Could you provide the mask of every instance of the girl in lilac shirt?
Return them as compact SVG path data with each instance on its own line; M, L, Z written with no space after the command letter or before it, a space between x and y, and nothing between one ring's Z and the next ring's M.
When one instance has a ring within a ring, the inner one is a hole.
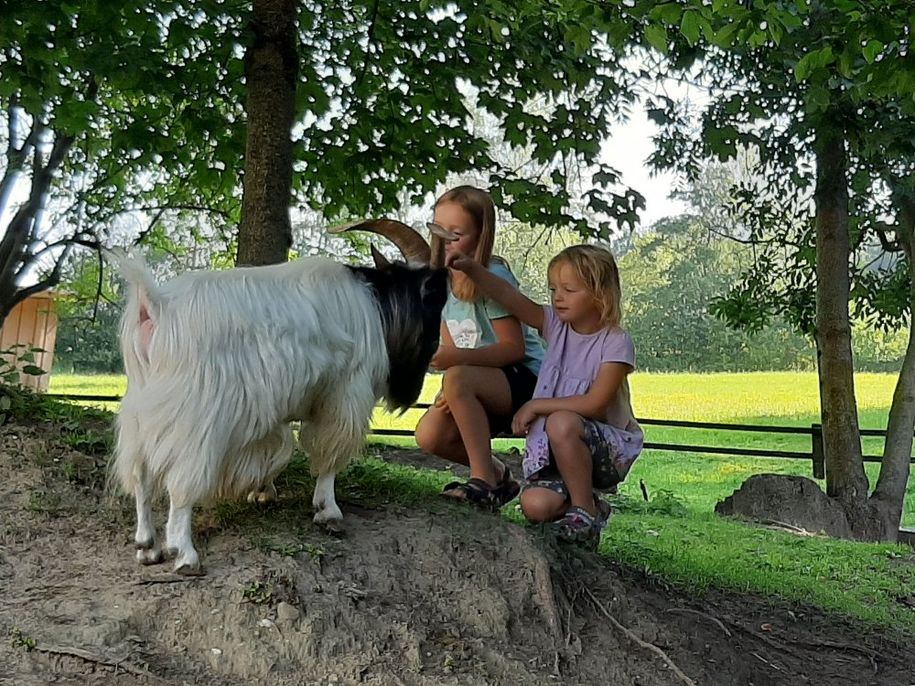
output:
M610 489L623 480L642 449L643 434L632 411L627 377L636 366L633 340L620 326L621 289L617 265L610 251L597 246L579 245L565 249L550 261L548 274L552 306L540 306L460 252L448 255L448 266L466 273L486 296L492 298L523 323L539 330L548 345L532 400L523 405L512 418L513 433L527 437L523 468L527 483L520 497L523 514L532 522L556 522L558 535L564 539L596 546L609 517L609 506L594 490Z

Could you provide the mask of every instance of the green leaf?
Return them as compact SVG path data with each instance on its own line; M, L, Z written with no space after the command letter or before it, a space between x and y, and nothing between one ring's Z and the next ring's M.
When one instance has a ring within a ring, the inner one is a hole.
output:
M732 22L732 23L727 24L715 33L712 42L717 46L723 48L727 48L731 45L733 38L740 26L736 23Z
M827 46L821 49L809 52L800 59L795 67L795 78L798 83L808 79L817 71L834 62L835 58L831 46Z
M667 54L668 50L668 38L667 31L663 26L652 24L645 29L645 37L651 46L663 54Z
M35 376L40 376L46 372L42 369L34 365L26 365L22 367L22 372L28 375Z
M867 42L862 51L863 55L868 63L873 63L884 48L884 45L880 40L872 39Z
M566 36L573 44L578 54L582 54L587 52L591 46L592 38L590 28L577 24L568 27Z
M651 11L651 16L664 22L670 25L676 25L680 20L683 11L679 4L671 2L660 5L655 8Z
M693 11L688 11L683 15L680 27L681 32L691 46L695 45L700 35L700 19L698 13Z

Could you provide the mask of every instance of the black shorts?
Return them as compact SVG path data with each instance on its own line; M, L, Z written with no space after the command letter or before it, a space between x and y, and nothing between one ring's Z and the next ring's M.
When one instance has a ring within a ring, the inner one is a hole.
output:
M511 425L512 419L521 406L532 398L536 385L537 377L527 366L519 363L500 368L505 375L509 385L511 394L511 413L507 416L489 414L490 433L493 438L501 434L512 435Z

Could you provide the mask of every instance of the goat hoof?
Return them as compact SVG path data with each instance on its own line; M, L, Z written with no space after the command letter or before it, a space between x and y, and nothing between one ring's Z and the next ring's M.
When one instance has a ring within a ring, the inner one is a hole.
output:
M153 547L141 547L138 545L136 553L136 559L139 564L144 565L152 565L160 563L164 561L164 555L162 551Z
M155 548L155 538L149 538L143 541L136 541L135 546L136 550L150 550Z
M345 534L345 530L343 522L341 519L329 519L327 520L317 521L316 524L327 533L336 536L341 536Z
M273 503L277 500L277 492L275 487L272 484L257 491L250 491L247 496L247 502L258 507L266 507Z
M182 576L204 576L206 573L205 569L199 563L192 564L182 564L174 569L175 573Z

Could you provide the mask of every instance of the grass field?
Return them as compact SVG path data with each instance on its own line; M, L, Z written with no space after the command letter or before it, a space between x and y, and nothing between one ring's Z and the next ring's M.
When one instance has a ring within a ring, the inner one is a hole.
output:
M722 519L713 514L714 504L754 473L771 472L810 476L809 460L748 458L647 450L634 467L617 500L617 512L601 544L602 554L698 592L709 588L777 595L801 603L808 603L870 625L879 625L915 635L915 610L902 601L915 587L915 554L905 546L860 544L821 538L802 537ZM749 374L637 374L632 380L634 401L639 417L806 427L818 420L817 382L814 373L753 373ZM344 475L340 486L418 505L432 498L451 475L447 473L390 465L368 457ZM809 450L809 438L646 427L648 441ZM884 427L895 380L891 375L865 374L855 379L863 428ZM54 375L51 380L51 393L122 394L126 386L123 377ZM412 428L420 413L412 411L399 418L379 412L374 419L375 426ZM910 483L904 523L915 526L915 477ZM421 399L430 402L438 387L438 378L429 377ZM638 483L643 479L652 497L649 503L642 502ZM880 453L879 441L867 441L866 452ZM516 507L503 510L504 515L520 522ZM497 447L522 446L521 441L497 441ZM385 439L392 443L416 445L409 439ZM872 481L879 465L867 465Z

